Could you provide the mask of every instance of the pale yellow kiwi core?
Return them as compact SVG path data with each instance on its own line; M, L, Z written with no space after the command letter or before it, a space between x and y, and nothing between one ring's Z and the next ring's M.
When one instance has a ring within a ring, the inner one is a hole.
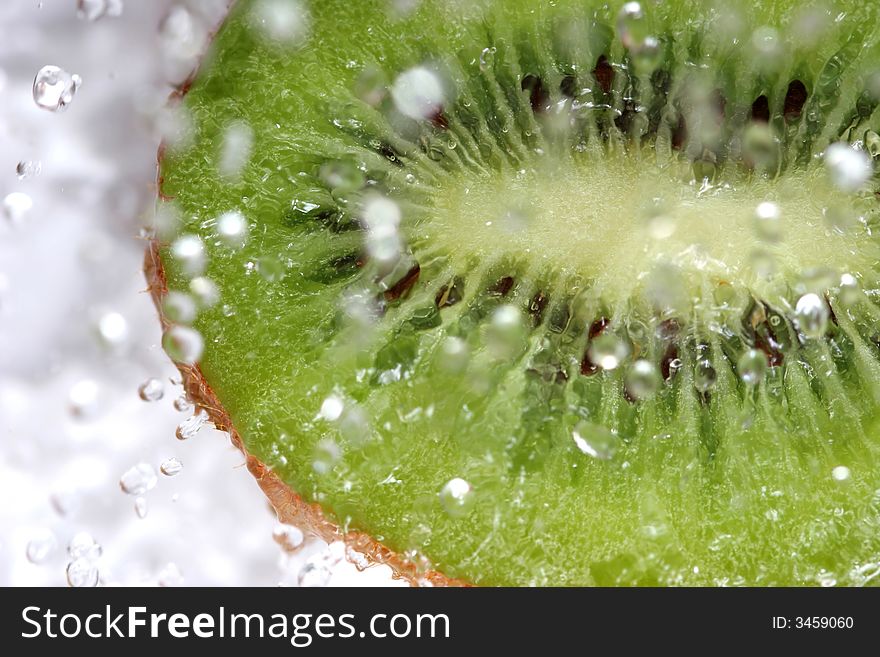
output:
M570 161L498 176L462 178L437 200L436 215L423 227L427 237L444 243L452 257L467 261L490 261L502 254L514 254L537 274L548 272L585 278L610 301L627 299L659 266L680 268L682 280L698 286L707 280L745 286L758 293L778 280L795 281L804 273L821 267L840 273L867 272L877 259L875 240L870 237L860 197L834 188L820 160L802 170L791 170L772 180L735 167L717 172L713 179L695 179L691 166L676 162L662 166L649 157L623 154L610 154L577 162ZM761 203L773 203L780 219L761 222L758 216Z

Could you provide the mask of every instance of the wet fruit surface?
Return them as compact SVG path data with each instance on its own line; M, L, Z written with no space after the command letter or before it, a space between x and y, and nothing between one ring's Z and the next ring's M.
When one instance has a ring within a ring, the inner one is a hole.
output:
M880 146L873 77L880 60L873 10L853 4L837 15L774 3L727 19L718 9L628 4L619 12L597 4L501 2L462 7L427 1L408 12L382 3L283 3L264 1L239 2L181 106L192 120L191 140L165 150L161 173L162 208L171 219L158 234L172 292L217 292L165 334L166 348L179 363L197 362L250 452L344 527L365 531L399 553L416 554L448 575L486 584L783 584L864 583L880 552L876 409L880 394L880 355L875 342L878 249L873 157ZM178 298L170 307L184 318L190 308ZM295 12L279 22L280 4Z

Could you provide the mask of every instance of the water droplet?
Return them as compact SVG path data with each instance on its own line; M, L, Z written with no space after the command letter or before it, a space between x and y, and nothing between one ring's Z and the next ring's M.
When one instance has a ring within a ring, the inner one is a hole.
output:
M186 294L181 292L172 290L168 292L163 300L162 305L165 316L169 321L175 323L190 324L195 320L197 312L196 304L193 298Z
M450 517L457 518L463 517L470 513L474 505L475 499L474 489L469 482L461 478L456 477L446 482L439 492L439 500L441 505L444 510Z
M374 107L378 106L382 101L386 93L386 81L383 72L378 67L367 66L359 75L354 84L354 92L357 97L367 104Z
M76 489L66 487L55 491L50 495L49 500L52 507L59 516L63 517L67 517L76 512L80 506L81 500L79 493Z
M782 46L779 34L774 28L764 26L757 29L753 32L751 42L758 56L762 58L762 64L771 68L777 66L778 62L772 61L773 58L778 58L781 53Z
M122 345L127 341L129 333L127 320L118 312L112 311L104 314L99 318L97 327L99 335L103 343L109 347L116 348Z
M171 251L172 257L176 260L187 275L192 276L198 276L203 272L206 262L205 250L202 241L198 236L192 235L184 235L175 240L171 246Z
M797 302L794 314L794 320L799 330L808 338L820 338L826 333L830 313L826 303L818 294L810 293L802 296Z
M694 369L694 385L697 390L702 393L710 392L715 386L717 379L717 375L716 371L709 360L704 359L697 362Z
M848 273L843 273L840 278L838 299L845 305L851 305L856 303L862 299L862 292L858 280L852 275Z
M86 418L95 414L98 406L99 386L94 380L89 379L85 379L75 383L71 388L68 395L68 403L71 414L78 418Z
M150 465L146 463L139 463L127 470L121 477L119 481L119 485L122 491L127 494L139 496L154 488L158 482L158 478L155 469Z
M873 174L873 169L871 159L864 151L856 150L846 143L839 142L829 145L824 154L825 165L832 183L840 190L846 192L854 192L863 187Z
M451 336L444 339L440 347L438 361L440 367L447 372L454 374L460 374L466 370L470 357L470 351L467 344L462 338Z
M635 398L640 400L647 399L654 395L658 389L660 384L660 377L656 366L649 361L641 359L634 362L627 373L626 380L626 388L630 395Z
M36 75L33 84L33 98L38 107L50 111L63 111L72 101L82 81L78 75L70 73L56 66L48 65L41 68Z
M193 406L184 394L175 399L173 403L174 409L180 412L187 412L192 410Z
M173 326L165 332L163 339L163 347L170 358L176 362L188 365L194 365L202 355L204 344L201 334L195 330L184 326Z
M77 0L77 18L93 22L105 17L119 17L123 12L123 0Z
M264 280L271 283L279 281L285 276L285 268L283 263L277 258L270 256L262 256L256 260L256 270Z
M742 381L749 386L756 386L763 378L766 372L768 365L767 358L763 351L755 349L749 349L742 354L738 361L738 369L739 375Z
M339 419L342 414L344 407L344 403L342 399L335 395L329 395L322 403L319 413L319 418L329 421L335 421Z
M23 222L27 215L33 207L33 202L30 196L22 192L12 192L5 196L2 207L2 215L5 221L13 225L17 225Z
M647 223L648 231L651 237L657 240L662 240L671 237L675 232L677 227L675 219L671 216L664 214L656 214L649 217Z
M583 453L600 460L609 460L613 458L619 448L620 440L616 434L606 427L587 421L580 421L572 431L572 436L576 446Z
M26 555L28 560L32 563L39 564L47 560L56 549L58 545L57 538L51 530L43 529L35 533L28 542L26 548Z
M759 204L756 209L754 219L754 224L757 235L766 242L779 242L782 236L782 231L781 212L778 205L772 202L767 201Z
M369 417L364 409L350 402L346 407L339 421L338 426L340 434L350 445L357 447L361 446L366 441L370 434L370 426Z
M230 211L222 214L217 220L216 226L218 235L223 242L228 246L232 248L240 248L246 242L248 231L248 225L244 216L239 211Z
M833 468L832 472L832 476L835 481L842 482L849 480L851 473L850 469L846 466L841 465Z
M74 588L93 587L97 586L99 578L99 573L97 568L92 560L85 558L79 558L69 563L66 569L66 577L69 586Z
M254 8L255 19L264 35L273 41L286 46L300 46L308 36L310 19L309 14L304 4L298 0L261 0Z
M319 474L325 474L329 473L341 458L341 452L340 448L336 442L328 438L325 438L318 441L314 450L314 456L312 464L314 471Z
M138 518L143 519L147 516L148 512L148 504L146 498L142 497L137 497L135 501L134 507L136 514Z
M184 579L179 567L174 562L170 562L157 574L157 582L159 587L178 587L183 585Z
M160 465L160 472L167 477L173 477L179 474L183 469L183 464L177 457L171 457L164 460Z
M182 441L192 439L203 428L209 419L207 412L200 408L196 413L181 422L176 429L176 438Z
M601 334L591 341L588 353L591 361L600 367L606 370L614 370L629 355L629 349L627 344L616 335L610 332Z
M297 527L289 524L277 523L273 530L273 539L286 553L294 552L303 546L305 541L304 533Z
M139 396L143 401L152 402L162 399L164 392L164 386L160 379L154 378L149 378L138 387L138 392Z
M497 48L493 46L491 47L487 47L482 50L479 59L479 66L482 71L487 71L493 67L494 59L497 49Z
M97 560L102 555L102 548L88 532L81 531L75 534L70 541L67 549L68 553L72 560L85 559L91 561Z
M418 120L432 118L441 111L445 100L445 96L442 83L435 73L424 67L415 67L399 75L392 86L391 95L397 109L406 116Z
M215 283L210 279L202 276L191 279L189 286L190 291L197 302L202 308L208 308L216 304L219 299L219 291Z
M41 172L41 161L19 161L16 167L16 174L19 180L21 180L39 175Z

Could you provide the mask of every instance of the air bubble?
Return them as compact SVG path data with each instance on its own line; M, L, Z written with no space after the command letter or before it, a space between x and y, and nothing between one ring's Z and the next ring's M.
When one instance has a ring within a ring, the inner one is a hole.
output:
M445 371L452 374L460 374L466 370L470 357L469 349L467 344L462 338L451 336L444 339L440 347L438 359L439 366Z
M713 389L717 381L717 373L713 366L709 360L704 359L697 362L694 369L694 385L698 392L707 393Z
M826 333L829 316L829 310L824 300L814 293L810 293L802 296L797 302L794 314L794 320L799 330L808 338L820 338Z
M650 36L647 21L640 3L631 1L624 4L618 14L616 24L618 35L625 48L635 53L640 52L645 46Z
M189 365L195 364L202 355L204 344L201 334L195 330L184 326L173 326L165 332L163 339L163 348L172 360L178 363Z
M201 308L208 308L216 304L219 300L219 291L215 283L210 279L202 276L191 279L189 286L190 291Z
M119 481L120 489L126 494L138 496L142 495L156 486L158 479L155 469L150 465L146 463L139 463L127 470L121 477Z
M97 567L91 560L84 558L79 558L69 563L66 569L66 576L69 587L77 588L96 587L99 580L99 573Z
M99 386L93 379L83 379L74 384L71 388L68 395L68 403L71 414L80 419L92 416L96 411L98 406Z
M164 460L160 465L160 472L167 477L174 477L181 473L183 469L183 464L177 457L171 457Z
M146 498L142 497L136 498L134 506L135 512L139 519L143 519L147 516L148 512L148 504Z
M619 448L620 440L616 434L606 427L587 421L580 421L572 431L572 436L576 446L581 452L599 460L609 460L613 458Z
M297 527L289 524L279 523L274 526L272 537L274 541L286 552L291 553L296 551L304 545L305 540L304 533Z
M164 395L164 386L160 379L154 378L149 378L138 387L138 392L139 396L143 401L150 402L154 402L160 400Z
M824 162L832 183L840 190L846 192L855 192L865 185L872 175L873 171L872 163L869 156L863 151L853 149L848 143L838 142L829 145L824 154Z
M850 469L846 466L841 465L833 468L832 472L832 476L835 481L842 482L849 480L851 473Z
M851 274L845 273L841 275L838 287L839 291L838 296L839 301L846 305L851 305L856 303L862 299L862 292L858 280Z
M253 145L253 131L246 123L236 122L227 127L224 133L218 168L220 175L227 180L235 181L239 179L250 158Z
M122 15L123 11L123 0L77 0L77 18L93 22L105 17L118 17Z
M283 263L278 259L271 256L262 256L256 260L256 269L260 276L267 282L272 283L279 281L285 276L285 268Z
M656 366L649 361L641 359L634 362L627 373L626 380L626 389L630 395L636 399L644 400L649 398L655 394L659 387L660 383L660 377Z
M19 180L23 180L27 178L35 177L41 173L42 166L40 161L19 161L16 167L16 174Z
M265 35L273 41L288 46L300 46L308 36L310 19L308 11L304 4L298 0L261 0L255 8L255 16L257 23Z
M127 341L129 333L127 320L119 313L111 311L104 314L99 318L97 327L99 335L103 343L109 347L116 348L122 345Z
M738 371L741 379L747 386L755 386L761 382L766 372L768 365L767 357L762 351L755 349L749 349L742 354L738 361Z
M319 417L328 421L335 421L339 419L344 409L344 403L342 399L335 395L329 395L322 403L319 413Z
M203 272L206 262L205 249L202 241L198 236L192 235L184 235L175 240L171 246L171 252L172 256L179 264L186 274L190 276L198 276Z
M315 472L319 474L325 474L329 473L341 458L341 451L337 443L330 439L326 439L319 440L315 447L312 465Z
M2 215L5 221L13 225L21 224L33 207L33 202L30 196L22 192L12 192L4 197L2 208Z
M195 436L205 425L209 419L207 412L200 408L196 413L181 422L176 429L176 438L181 441L189 440Z
M329 583L332 577L332 571L329 563L324 555L320 554L308 559L299 572L297 576L297 582L300 587L326 587Z
M35 533L28 542L26 548L26 556L29 561L34 564L40 564L47 560L57 548L58 542L54 533L50 530L46 529L42 529Z
M162 305L165 316L169 321L175 323L190 324L195 320L197 312L196 304L192 297L184 293L172 290L168 292L162 302Z
M248 225L246 220L242 213L238 211L230 211L224 213L218 217L216 224L217 233L221 241L228 246L232 248L240 248L246 242L248 231Z
M618 367L623 360L628 356L629 352L627 344L616 335L612 333L603 333L591 341L588 353L590 360L600 367L606 370L612 370Z
M406 116L418 120L432 118L441 111L445 100L444 90L440 80L435 73L424 67L415 67L399 75L392 86L391 95L397 109Z
M782 235L781 212L777 204L769 201L766 201L759 204L755 210L754 221L755 229L758 236L766 242L777 242L781 240Z
M84 531L75 534L70 541L67 548L68 554L72 560L85 559L91 561L97 560L101 555L103 551L101 545L96 542L92 535Z
M188 412L192 410L193 406L191 402L187 398L185 395L181 395L174 400L173 405L174 409L179 412Z
M480 70L485 71L492 69L497 48L493 46L487 47L482 49L479 59Z
M513 305L507 304L498 307L493 313L487 333L487 343L490 349L496 357L501 358L509 357L516 353L522 346L524 338L524 318L519 308Z
M441 489L439 493L439 500L442 507L449 516L455 518L460 518L465 516L472 510L475 500L474 490L469 482L461 478L456 477L448 481Z
M345 161L336 161L326 163L320 167L319 173L321 180L332 190L337 194L348 194L357 191L364 185L365 177L363 173L356 165L351 162Z
M34 79L32 92L35 103L42 109L53 112L62 111L72 102L77 91L82 82L81 78L75 74L71 74L57 66L47 65L39 70Z
M157 583L159 587L180 587L184 582L184 578L178 566L174 562L170 562L157 574Z

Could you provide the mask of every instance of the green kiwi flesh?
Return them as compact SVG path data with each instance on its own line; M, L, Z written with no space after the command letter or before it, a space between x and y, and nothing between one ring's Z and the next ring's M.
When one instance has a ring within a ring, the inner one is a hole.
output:
M850 187L828 173L829 146L845 141L869 163L880 149L878 6L856 2L631 3L503 1L394 3L375 0L302 2L300 38L289 44L265 36L265 0L237 2L180 106L193 127L188 140L169 144L161 161L161 215L178 217L158 232L169 289L189 293L194 272L171 246L180 236L200 236L219 302L202 306L192 325L204 339L200 370L226 410L247 450L342 527L359 531L452 577L488 585L860 585L880 573L880 431L876 407L880 397L880 243L875 178ZM223 172L222 151L236 125L251 135L250 157L234 176ZM401 76L415 70L441 103L413 118ZM247 241L232 245L218 233L217 218L236 211L247 220ZM755 227L760 204L771 203L782 230ZM396 223L400 229L381 234L370 221Z

